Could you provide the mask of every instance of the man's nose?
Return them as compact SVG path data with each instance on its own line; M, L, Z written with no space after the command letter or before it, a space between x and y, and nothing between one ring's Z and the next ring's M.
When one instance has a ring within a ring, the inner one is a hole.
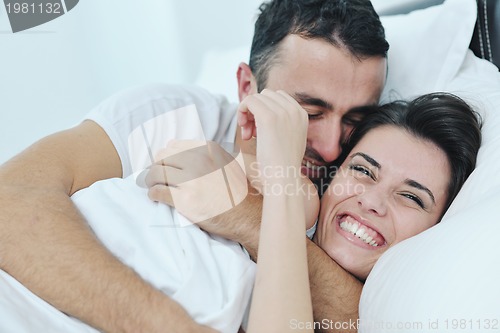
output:
M319 154L324 161L330 163L337 159L340 155L342 151L341 144L341 140L343 140L343 130L342 125L340 120L336 120L331 124L325 123L320 128L316 128L312 130L315 133L312 133L311 147Z

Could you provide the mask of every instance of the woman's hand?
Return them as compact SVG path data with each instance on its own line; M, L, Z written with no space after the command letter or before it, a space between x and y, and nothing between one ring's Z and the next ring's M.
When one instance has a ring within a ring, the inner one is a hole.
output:
M308 121L307 112L290 96L282 91L276 92L264 89L261 93L248 96L243 100L238 108L238 123L242 128L242 139L247 140L253 136L257 137L257 156L262 182L278 182L280 177L299 176L301 163L305 152Z
M249 139L251 135L257 137L257 159L264 199L263 205L256 278L253 292L248 332L291 332L290 321L295 319L301 322L313 322L312 307L309 286L305 237L304 233L306 216L304 205L305 192L300 189L303 184L300 168L306 145L308 121L306 111L291 97L282 91L276 92L265 90L260 94L251 95L244 99L238 109L238 120L242 130L243 139Z

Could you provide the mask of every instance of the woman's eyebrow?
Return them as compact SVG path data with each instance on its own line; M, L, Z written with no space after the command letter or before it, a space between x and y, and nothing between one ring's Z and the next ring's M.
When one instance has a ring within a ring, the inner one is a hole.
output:
M361 152L358 152L353 154L349 157L353 158L357 156L359 156L366 160L366 161L374 167L381 169L381 165L375 159L370 156L366 154Z
M427 193L431 199L434 205L435 203L435 198L431 190L417 181L410 179L406 179L405 182L406 185L413 187L419 190L421 190ZM379 169L381 169L381 165L375 159L370 156L366 154L361 152L358 152L353 154L349 157L353 158L357 156L359 156L366 160L368 163L375 167Z
M407 185L423 191L427 193L430 197L433 203L434 205L435 203L435 198L432 192L425 186L421 184L416 181L411 179L407 179L405 182Z

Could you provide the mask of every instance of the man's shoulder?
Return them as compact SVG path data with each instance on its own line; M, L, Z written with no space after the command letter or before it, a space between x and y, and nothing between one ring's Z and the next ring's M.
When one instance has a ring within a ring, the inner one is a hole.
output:
M154 110L157 112L167 112L171 110L182 108L187 106L194 105L199 113L205 113L214 115L216 113L228 113L232 114L236 109L235 105L228 102L227 98L221 95L213 94L201 87L193 85L179 85L164 83L152 83L133 87L123 90L111 96L101 103L98 108L106 109L121 110L120 113L126 110L126 113L143 112L145 108Z
M129 97L134 98L148 97L152 98L156 97L171 98L193 98L197 97L210 99L217 97L198 85L188 85L164 83L156 83L151 83L139 85L122 90L115 95L116 97L125 98Z

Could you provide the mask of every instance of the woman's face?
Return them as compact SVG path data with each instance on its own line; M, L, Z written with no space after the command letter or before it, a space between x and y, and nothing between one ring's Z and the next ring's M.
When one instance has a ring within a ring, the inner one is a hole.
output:
M447 188L450 178L450 167L445 153L431 142L422 140L403 130L392 126L382 126L367 133L353 149L340 168L322 199L318 228L313 240L334 260L347 270L362 280L366 279L378 258L390 247L433 226L441 216L447 199Z

